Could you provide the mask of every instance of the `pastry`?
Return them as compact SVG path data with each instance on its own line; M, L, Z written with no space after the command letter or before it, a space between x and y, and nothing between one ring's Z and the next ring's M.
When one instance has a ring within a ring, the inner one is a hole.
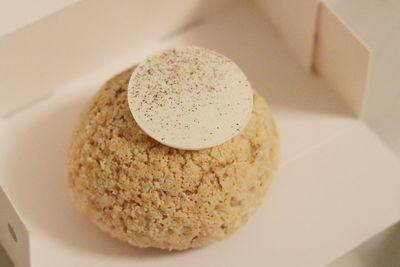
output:
M74 203L81 212L88 216L93 223L112 236L138 247L153 247L171 250L181 250L204 246L212 242L224 239L246 222L249 217L260 204L277 168L278 154L278 140L276 128L270 111L265 101L257 92L253 91L253 109L250 119L242 133L220 145L200 150L185 150L173 148L160 143L148 136L136 123L129 108L127 100L127 89L134 67L110 79L91 100L81 115L73 135L68 157L68 175L69 187Z

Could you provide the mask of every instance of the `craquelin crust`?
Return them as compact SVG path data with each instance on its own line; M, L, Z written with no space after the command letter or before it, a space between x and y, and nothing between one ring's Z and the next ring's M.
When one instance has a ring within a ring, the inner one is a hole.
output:
M161 144L146 135L136 124L128 107L127 98L127 85L133 69L129 69L110 79L93 98L82 113L74 133L68 157L68 178L71 195L78 209L88 216L97 226L114 237L139 247L155 247L163 249L180 250L203 246L228 236L243 224L259 205L277 167L278 156L278 140L275 125L267 105L259 94L254 93L254 106L251 118L246 128L241 134L219 146L198 151L178 150Z

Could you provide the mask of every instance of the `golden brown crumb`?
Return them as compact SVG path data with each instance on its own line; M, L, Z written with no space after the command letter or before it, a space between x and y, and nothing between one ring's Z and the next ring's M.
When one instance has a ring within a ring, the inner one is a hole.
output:
M276 129L270 112L265 102L258 94L254 92L254 105L251 118L245 130L238 136L216 147L198 151L180 150L165 146L147 136L136 124L128 107L127 98L127 87L132 71L131 68L109 80L93 98L84 111L74 133L68 157L68 172L69 186L76 206L104 231L119 239L139 247L153 247L180 250L203 246L226 237L243 224L260 203L277 167L278 143Z

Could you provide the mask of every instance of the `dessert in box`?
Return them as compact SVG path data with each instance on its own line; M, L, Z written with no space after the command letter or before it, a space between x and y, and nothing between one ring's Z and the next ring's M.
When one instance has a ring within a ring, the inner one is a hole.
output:
M381 63L394 73L388 48L385 54L371 43L386 38L377 38L373 28L384 36L391 36L374 24L367 33L372 39L364 43L355 35L360 31L343 21L342 12L336 10L326 1L309 0L305 1L285 0L234 1L230 0L109 1L87 0L81 1L30 25L0 38L0 114L0 187L0 242L17 267L65 266L118 267L137 265L144 266L202 266L206 265L253 266L323 266L399 220L400 165L398 159L358 114L369 107L363 101L368 88L374 87L377 95L395 80L384 83L367 79L378 76L379 81L389 81L374 66ZM222 53L238 64L258 93L268 101L278 127L281 149L278 175L269 186L267 196L248 222L227 239L202 248L176 253L155 249L139 249L104 234L84 216L76 211L69 195L66 174L66 157L73 129L81 111L106 80L159 51L189 45L202 46ZM354 6L354 23L358 22L359 8ZM340 1L347 11L352 3ZM369 25L374 23L363 13Z

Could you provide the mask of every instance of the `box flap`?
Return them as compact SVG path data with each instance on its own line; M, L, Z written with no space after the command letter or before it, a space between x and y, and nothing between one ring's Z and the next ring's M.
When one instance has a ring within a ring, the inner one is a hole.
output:
M11 259L16 267L23 267L30 266L30 253L29 234L25 226L13 205L8 198L0 183L0 242Z

